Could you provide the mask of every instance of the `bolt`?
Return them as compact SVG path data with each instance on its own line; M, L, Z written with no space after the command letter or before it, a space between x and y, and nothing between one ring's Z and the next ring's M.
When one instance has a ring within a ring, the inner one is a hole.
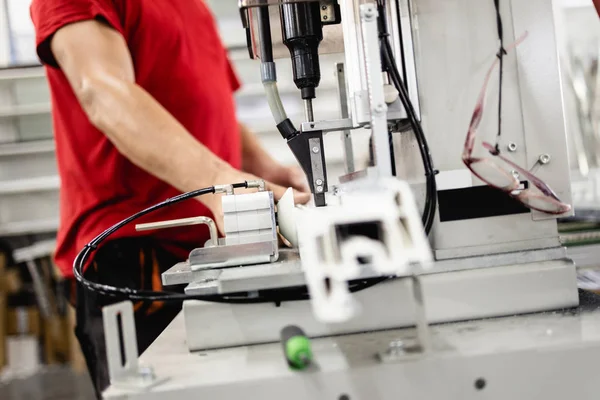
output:
M325 14L322 18L323 20L327 20L328 18L327 14L326 16Z
M319 148L316 146L312 148L312 152L316 154L317 153L319 153Z
M517 149L517 144L513 142L509 142L507 146L508 150L511 152L515 152Z
M385 112L386 108L383 104L377 104L374 109L374 113L379 114L381 114Z
M321 186L317 186L316 189L317 192L319 193L323 192L323 187Z
M363 17L365 21L369 21L373 19L375 15L374 10L372 7L367 7L369 8L364 9L363 13Z
M321 179L317 179L315 183L320 186L321 184L322 186L323 182Z
M404 350L404 343L400 340L394 340L389 343L388 349L389 353L395 354L402 353Z
M143 381L154 381L156 378L153 368L149 366L140 366L138 370L139 375Z
M549 154L543 154L539 156L539 159L538 159L541 164L548 164L550 162L551 158Z
M320 8L324 11L326 11L328 7L325 5L324 5Z

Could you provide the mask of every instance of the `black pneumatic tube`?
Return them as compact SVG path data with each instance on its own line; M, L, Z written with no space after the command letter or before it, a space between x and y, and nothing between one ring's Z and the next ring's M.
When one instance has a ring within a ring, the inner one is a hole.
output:
M259 34L260 58L262 63L269 62L273 62L272 38L271 35L270 23L268 6L258 7L258 28Z

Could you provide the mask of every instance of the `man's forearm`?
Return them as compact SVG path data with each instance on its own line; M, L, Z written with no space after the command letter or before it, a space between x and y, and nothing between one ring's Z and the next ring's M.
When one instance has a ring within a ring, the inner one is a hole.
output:
M264 148L255 134L244 124L240 122L239 125L239 129L241 138L242 150L243 170L250 173L261 175L267 170L276 164L272 157L270 155Z
M92 123L107 136L122 154L138 166L182 191L188 191L215 184L216 174L231 167L193 137L177 120L143 89L133 83L104 77L100 79L92 79L85 83L89 86L80 91L81 102Z

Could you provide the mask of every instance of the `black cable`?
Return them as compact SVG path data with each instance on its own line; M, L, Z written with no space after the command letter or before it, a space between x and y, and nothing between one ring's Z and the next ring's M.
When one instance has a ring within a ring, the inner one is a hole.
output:
M503 66L504 55L507 53L503 45L504 41L503 34L503 25L500 10L499 4L499 0L494 0L496 16L497 30L500 46L497 56L499 59L499 81L498 104L498 128L495 146L495 150L496 154L499 154L499 143L501 134L502 116L502 106L503 72Z
M141 211L123 220L109 228L97 236L85 246L79 253L75 259L73 267L73 272L76 279L85 289L96 292L103 295L117 297L123 297L135 301L139 300L152 301L158 300L163 301L173 300L177 301L189 298L189 296L173 292L159 292L116 287L93 282L85 278L83 272L86 263L92 252L96 250L101 243L114 233L130 223L146 215L158 210L192 198L207 194L215 193L215 187L208 187L176 196ZM244 188L248 186L247 182L231 185L235 188ZM217 300L216 295L214 300Z
M198 196L215 193L215 187L206 188L182 194L164 201L141 211L110 227L90 241L79 253L75 259L73 269L74 276L82 288L105 296L122 298L132 301L151 301L178 302L194 299L215 302L238 304L269 303L280 303L286 301L306 300L310 298L307 288L303 287L292 289L282 289L263 291L258 291L257 296L250 296L246 293L242 293L227 295L190 295L165 291L138 290L122 287L116 287L91 281L84 277L84 267L92 252L96 250L101 243L117 231L134 221L146 215L158 210ZM387 279L387 277L381 277L349 283L349 289L352 293L369 288ZM231 185L235 188L247 188L248 184L244 182Z
M428 235L435 220L435 215L437 207L437 186L435 180L436 173L427 141L421 125L411 101L408 92L397 67L389 39L389 35L385 21L385 0L378 0L379 20L379 34L381 46L382 61L385 65L385 69L389 74L391 79L399 94L400 99L405 109L419 147L420 152L425 172L426 180L426 200L422 218L425 230Z

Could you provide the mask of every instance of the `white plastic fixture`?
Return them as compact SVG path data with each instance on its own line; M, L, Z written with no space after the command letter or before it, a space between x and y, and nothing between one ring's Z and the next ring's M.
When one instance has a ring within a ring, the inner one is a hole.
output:
M347 282L367 276L406 276L414 273L413 266L417 263L423 270L431 267L433 258L410 187L406 182L391 178L377 181L376 185L341 193L338 204L319 208L295 208L293 214L284 202L283 230L291 234L291 220L295 221L300 254L315 316L320 322L339 323L347 321L359 313L360 307L349 292ZM279 211L279 223L282 230L281 207Z

